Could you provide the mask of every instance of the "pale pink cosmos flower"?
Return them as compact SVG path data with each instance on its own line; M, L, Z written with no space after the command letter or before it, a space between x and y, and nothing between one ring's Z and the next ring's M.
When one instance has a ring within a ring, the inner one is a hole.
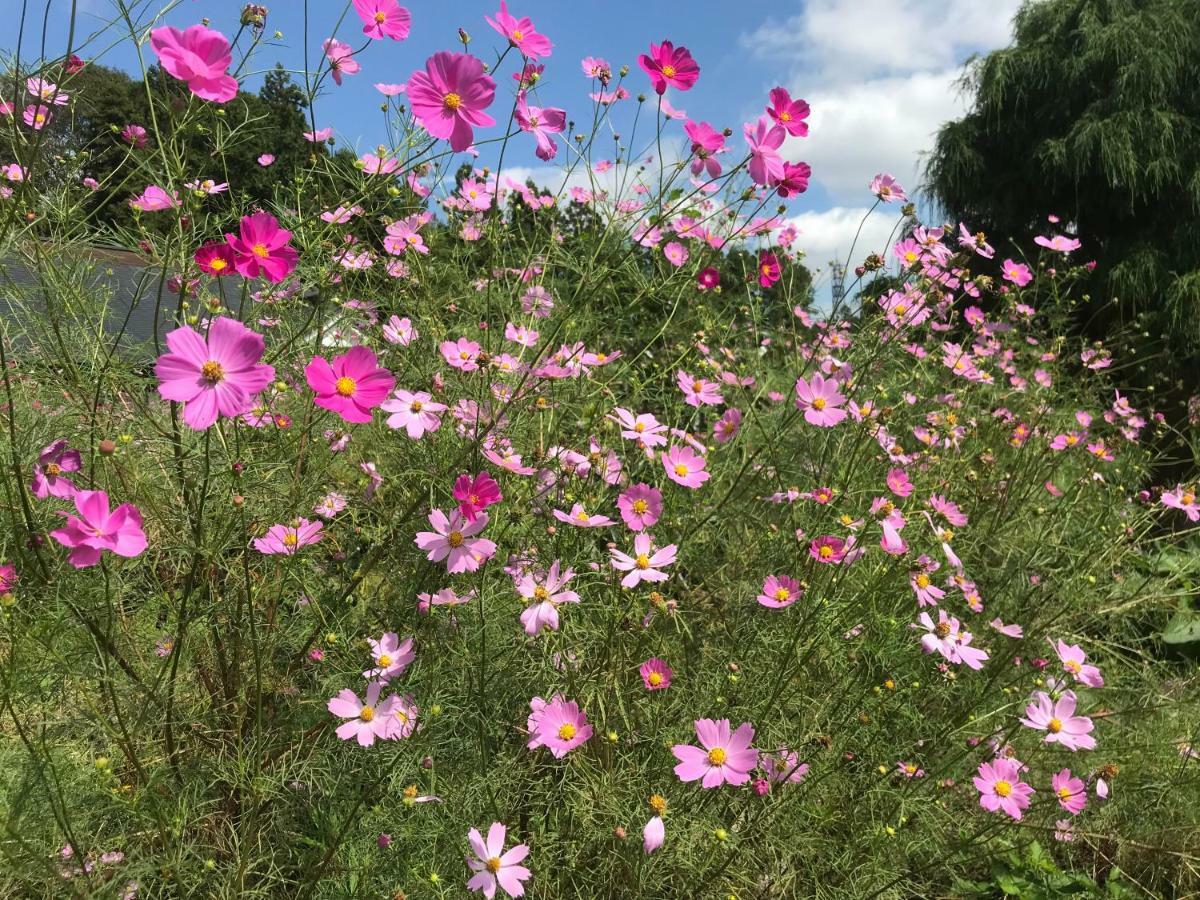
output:
M646 531L658 522L663 510L662 493L656 488L644 483L639 483L629 487L618 496L617 505L623 521L627 527L634 531Z
M835 381L825 379L820 373L814 373L810 379L798 378L795 387L797 395L796 405L804 414L804 418L810 424L822 427L833 427L845 419L847 415L846 410L840 407L845 403L845 398L840 392Z
M386 681L399 677L415 659L414 641L411 637L400 640L396 632L386 632L378 640L371 638L366 639L376 666L362 673L365 678Z
M402 389L396 389L391 397L384 401L380 406L383 411L391 413L385 423L394 430L403 428L411 440L419 440L427 433L439 430L441 423L441 415L448 407L444 404L433 401L430 394L422 391L412 392Z
M683 128L691 141L691 152L693 156L691 167L692 174L698 176L705 172L711 180L719 177L723 168L716 156L724 150L725 138L723 132L716 130L708 122L696 122L688 120Z
M785 575L770 575L765 578L761 591L757 598L758 603L769 608L785 608L793 604L803 593L803 586L797 580Z
M1089 687L1098 688L1103 687L1104 680L1098 667L1086 663L1087 656L1080 646L1067 644L1062 640L1053 641L1048 638L1060 660L1064 671L1069 673L1076 682Z
M434 593L418 593L419 611L428 612L429 606L455 606L467 603L475 597L474 589L468 591L460 596L452 588L446 587Z
M237 96L238 80L226 73L233 60L230 44L223 34L203 25L194 25L182 31L170 26L156 28L150 32L150 43L164 70L174 78L186 82L190 91L200 98L218 103L225 103Z
M569 752L585 743L593 735L593 728L587 721L586 716L577 703L566 699L561 694L555 694L548 702L536 696L530 702L531 712L526 723L530 737L527 746L530 750L546 746L555 758L561 759Z
M495 125L495 120L484 111L494 101L495 81L484 73L483 62L470 54L439 51L426 60L426 70L416 70L408 79L408 94L414 115L429 134L436 138L447 139L455 152L465 151L474 141L473 128Z
M869 190L880 200L887 203L896 202L907 202L908 198L906 194L894 177L886 173L879 173L870 181Z
M378 366L375 352L364 346L356 346L330 361L316 355L305 368L306 381L315 394L314 403L318 406L336 413L345 421L353 423L364 423L372 421L372 410L380 405L394 388L394 376L386 369Z
M700 69L686 47L681 46L677 48L669 40L657 45L652 43L650 47L650 54L641 54L638 58L638 64L649 77L656 93L661 96L669 86L682 91L690 90L698 80Z
M643 829L643 850L646 855L651 854L662 847L665 841L665 828L664 821L661 815L657 815L650 818Z
M252 543L254 548L265 555L294 555L300 548L319 542L323 537L323 523L300 518L290 525L278 524L271 526L263 537L254 539Z
M706 469L706 459L687 445L674 445L662 453L661 458L663 466L669 479L682 486L691 489L697 489L712 476Z
M1080 813L1086 805L1087 799L1087 792L1085 783L1079 777L1073 777L1069 768L1064 768L1052 776L1051 787L1060 806L1073 815Z
M26 125L34 129L35 131L39 131L51 122L54 117L49 107L43 104L28 104L23 111L22 119Z
M363 23L363 34L373 40L379 40L385 37L400 41L405 40L409 34L411 17L409 11L394 0L353 0L354 9Z
M744 137L749 148L751 160L748 169L751 179L757 184L767 186L774 184L785 176L785 163L778 151L787 135L783 127L771 124L771 120L763 114L753 125L746 123L743 128Z
M808 135L808 124L806 120L810 113L810 108L807 102L798 98L793 100L786 88L778 87L771 90L769 94L770 105L767 109L767 114L791 136L802 137Z
M922 612L918 617L920 624L914 624L909 627L917 630L922 628L927 632L919 639L924 653L936 652L952 663L965 665L974 670L980 670L989 657L988 653L972 645L973 635L963 629L958 619L949 615L942 609L938 609L938 623L934 623L928 612Z
M682 370L677 370L676 382L684 396L684 403L698 408L703 405L720 405L724 403L724 399L720 391L720 387L718 383L705 380Z
M729 408L713 426L713 437L717 444L725 444L731 441L739 432L743 416L740 410L736 408Z
M647 690L663 690L669 687L671 683L673 672L669 665L663 660L656 657L652 657L644 662L639 667L639 673Z
M597 528L612 525L614 520L605 515L589 514L581 503L576 502L572 507L569 513L558 509L553 510L553 518L575 527L586 528Z
M139 510L131 503L122 504L110 512L108 494L103 491L76 490L72 498L79 516L61 511L57 513L65 519L63 527L50 532L50 536L63 546L72 549L67 561L76 568L89 567L99 562L103 551L107 550L121 557L130 558L140 555L148 546Z
M478 361L482 348L479 343L463 337L455 341L443 341L440 346L440 352L448 364L465 372L475 371L479 368Z
M1019 639L1023 638L1024 633L1021 625L1017 624L1004 624L1001 619L995 618L988 624L996 631L1010 638Z
M385 339L392 344L398 344L406 347L419 337L419 333L408 317L403 318L393 315L382 328L382 333Z
M345 75L353 75L361 72L361 64L353 57L353 48L349 45L331 37L323 41L322 48L329 62L331 74L336 84L340 86Z
M535 156L546 161L552 160L557 155L558 146L552 135L564 131L566 124L566 113L564 109L532 106L527 103L526 95L523 90L518 95L514 118L521 130L534 136L536 144Z
M282 282L296 267L299 253L290 244L291 232L280 227L276 218L265 211L241 218L239 235L225 234L226 240L235 255L235 268L243 277L251 279L263 277L275 284Z
M500 8L495 17L485 16L486 21L498 33L508 39L509 43L531 59L536 60L551 55L553 44L547 37L537 32L536 28L528 17L517 18L509 13L505 0L500 0Z
M699 719L694 722L696 735L701 747L677 743L671 750L679 763L673 768L677 777L684 782L700 780L703 788L712 789L726 783L736 786L750 781L750 772L757 766L759 751L750 747L754 736L754 727L749 723L743 723L731 733L730 720Z
M677 241L669 241L664 248L664 257L675 267L680 267L686 262L689 257L689 253L686 246Z
M155 368L159 394L165 400L184 403L183 420L193 430L205 430L213 425L219 417L232 417L244 414L253 406L255 397L274 379L275 371L271 365L259 363L265 348L263 337L233 318L217 317L211 321L206 335L202 336L190 327L183 326L168 333L166 339L169 351L158 358Z
M1180 484L1172 491L1162 491L1161 501L1164 506L1182 511L1191 522L1200 522L1200 505L1197 501L1197 492L1195 487Z
M468 836L474 857L467 857L467 864L474 874L466 884L470 892L482 892L487 900L494 898L497 886L511 898L524 895L524 882L532 876L529 869L519 864L530 852L527 844L519 844L504 853L506 828L502 823L494 822L489 829L486 843L477 828L470 829Z
M806 776L811 767L806 763L800 763L796 753L785 748L779 748L773 753L762 753L761 764L769 782L779 784L787 782L798 783Z
M1021 820L1023 810L1029 807L1034 790L1031 786L1020 781L1020 764L1014 760L1000 757L980 765L977 774L973 779L974 786L980 793L980 806L991 813L1000 810L1015 820Z
M331 491L322 498L314 507L313 513L323 519L330 520L347 507L347 500L344 495L335 491Z
M263 167L268 167L274 163L275 157L273 154L263 153L257 159L258 164Z
M517 325L511 322L507 322L504 334L505 339L524 347L531 348L535 346L539 337L539 332L531 329L523 325Z
M77 489L73 482L65 477L65 473L78 472L82 467L81 453L77 450L70 449L66 439L59 439L44 447L34 465L30 488L35 497L42 499L52 496L60 498L73 497Z
M427 518L434 531L417 533L414 541L420 549L427 552L427 558L432 562L445 561L449 575L476 571L496 553L496 543L476 536L487 526L489 514L481 512L474 521L467 521L456 509L448 516L441 509L433 509Z
M1076 696L1072 691L1065 691L1056 702L1046 692L1040 691L1035 694L1034 701L1026 707L1026 716L1020 718L1021 723L1032 729L1046 731L1045 743L1057 743L1070 750L1094 749L1097 743L1090 733L1094 727L1091 718L1075 716Z
M169 192L165 189L156 185L150 185L139 195L129 200L130 208L142 212L155 212L179 207L179 200L176 192Z
M31 77L26 80L26 89L29 94L42 102L60 106L65 105L69 102L69 94L58 90L58 85L40 77Z
M620 424L622 437L638 442L648 448L666 445L668 441L666 434L668 430L667 426L659 423L653 415L648 413L641 413L636 416L626 409L618 407L614 409L614 414L607 418Z
M586 77L598 79L602 85L607 86L612 77L612 66L603 58L586 57L581 62L581 68Z
M410 249L423 255L428 255L430 249L425 243L419 229L425 224L421 216L415 215L400 219L387 225L386 234L383 240L384 248L390 255L402 255ZM398 162L393 159L388 161L392 163Z
M564 589L576 574L570 569L560 573L560 562L555 560L548 571L542 574L526 573L516 583L517 593L531 603L521 614L520 619L527 635L536 636L544 628L559 630L558 606L564 603L580 603L580 597L575 591Z
M673 564L676 560L677 546L672 544L657 550L653 550L651 537L645 532L640 532L635 536L632 556L614 548L610 549L611 564L614 569L629 573L620 581L623 587L632 588L643 582L664 582L670 577L659 569Z
M339 718L349 719L336 729L336 735L343 740L355 738L362 747L372 746L376 739L388 739L392 736L396 721L394 714L400 699L395 694L380 701L380 694L385 686L384 681L373 681L367 687L365 700L361 700L352 689L344 689L326 703L328 711Z
M407 83L376 83L372 86L386 97L392 97L400 94L406 92L407 88Z
M890 491L897 496L902 498L906 498L912 494L914 487L904 469L894 468L889 471L886 480L887 485Z

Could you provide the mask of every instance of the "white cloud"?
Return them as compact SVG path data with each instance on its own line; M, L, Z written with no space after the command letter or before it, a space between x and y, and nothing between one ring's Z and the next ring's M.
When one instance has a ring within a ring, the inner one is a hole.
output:
M851 270L870 253L875 252L886 257L889 239L901 217L896 206L881 205L864 221L870 207L835 207L820 212L808 211L787 220L799 229L800 235L795 246L806 254L805 263L814 273L834 261L844 264L848 261Z

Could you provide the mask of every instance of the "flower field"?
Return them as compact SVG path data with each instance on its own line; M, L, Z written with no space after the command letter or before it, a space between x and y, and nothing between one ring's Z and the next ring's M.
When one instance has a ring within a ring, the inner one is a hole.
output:
M1163 480L1158 467L1169 425L1150 394L1124 388L1120 351L1080 339L1065 324L1088 299L1077 284L1091 264L1088 237L1052 214L1033 245L1017 248L964 223L927 220L895 177L863 173L864 203L905 213L887 245L854 247L845 296L817 303L787 203L807 190L812 169L791 151L809 132L809 104L776 87L738 129L688 118L670 105L705 90L705 60L656 35L631 65L561 59L551 39L506 5L427 61L402 55L424 12L387 0L352 0L337 35L311 35L303 150L287 173L268 120L238 113L250 62L269 53L269 11L254 4L178 28L145 11L111 27L144 56L146 118L103 133L103 145L70 146L94 61L73 52L12 60L2 84L0 500L0 897L653 898L1192 896L1200 887L1200 682L1193 659L1166 653L1159 635L1195 584L1196 478ZM362 154L340 150L317 112L348 78L388 77L398 58L411 76L378 87L390 141ZM507 177L504 159L518 145L565 172L560 189ZM574 117L539 100L539 80L576 80ZM136 253L136 285L119 287L96 247ZM251 158L271 196L251 195L221 160ZM637 108L614 142L611 119Z

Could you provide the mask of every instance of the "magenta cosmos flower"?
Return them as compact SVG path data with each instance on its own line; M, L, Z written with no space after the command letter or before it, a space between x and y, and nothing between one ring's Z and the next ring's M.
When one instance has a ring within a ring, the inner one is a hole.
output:
M767 186L775 183L784 177L786 171L784 161L778 151L787 135L783 127L772 124L769 118L763 114L753 125L748 123L744 124L743 133L750 152L749 174L756 184Z
M336 413L349 423L366 423L372 420L372 410L382 404L394 387L394 377L388 370L378 366L376 354L365 346L356 346L329 362L320 356L315 356L305 369L307 383L316 395L314 402L318 406Z
M487 471L483 471L473 476L466 474L460 475L456 480L451 494L459 503L459 512L469 521L474 521L478 514L490 506L500 502L503 498L499 486Z
M233 318L219 317L212 320L205 337L185 325L165 335L169 351L158 358L155 369L160 396L165 400L185 403L183 420L193 430L205 430L213 425L219 416L232 417L245 413L253 406L255 397L271 382L275 374L274 367L259 362L264 352L264 338Z
M473 127L487 127L495 124L495 120L484 111L494 101L495 81L485 74L482 61L468 54L439 51L426 60L426 70L413 72L408 81L408 94L414 115L429 134L436 138L448 140L455 153L465 150L474 142Z
M674 482L690 489L697 489L712 476L705 470L707 460L687 445L674 445L662 454L661 459L668 478Z
M60 438L43 448L33 469L31 490L35 497L42 499L52 496L65 499L74 496L76 489L75 484L65 477L65 473L80 471L82 465L80 451L68 448L68 441Z
M429 393L420 391L412 392L402 389L396 389L391 397L383 402L379 408L392 414L385 420L388 427L395 429L404 428L410 439L419 440L425 433L439 430L441 423L440 414L448 410L446 405L433 401Z
M492 541L476 537L488 524L488 513L480 513L474 521L467 521L457 509L448 516L441 509L433 509L427 518L434 531L419 532L413 540L421 550L426 551L428 560L432 562L445 561L449 575L476 571L496 553L496 545Z
M1076 707L1076 695L1071 691L1066 691L1056 702L1045 692L1040 691L1035 694L1034 702L1026 707L1026 716L1020 718L1021 723L1033 729L1047 731L1044 743L1057 743L1070 750L1094 749L1097 743L1090 733L1094 726L1091 718L1074 715Z
M639 673L647 690L663 690L670 686L673 674L673 670L661 659L654 657L643 662L639 668Z
M396 632L386 632L378 640L371 638L367 640L375 666L363 672L364 677L370 679L378 679L386 681L398 677L415 659L414 640L410 637L401 641Z
M767 109L767 114L791 136L802 137L808 134L808 124L805 120L809 117L810 108L806 101L799 99L793 100L786 88L778 87L770 91L769 98L770 104Z
M562 758L569 752L586 742L593 735L593 728L587 721L586 716L575 701L569 701L556 693L549 702L535 696L530 702L531 712L527 721L530 738L527 745L530 750L543 746L547 747L556 758Z
M509 13L505 0L500 0L500 8L495 17L485 16L486 20L491 27L508 40L510 44L526 56L534 60L551 55L553 44L548 38L538 32L529 17L515 17Z
M302 547L319 542L322 538L323 523L300 518L290 525L278 524L271 526L263 537L254 539L253 544L254 548L265 555L293 555Z
M363 33L372 40L379 40L385 37L400 41L405 40L409 34L411 17L409 11L394 0L353 0L354 9L364 24Z
M630 486L618 496L617 505L626 526L634 531L644 531L652 527L660 518L663 507L661 491L647 484L640 483Z
M150 44L163 67L171 76L187 83L189 90L202 99L223 103L231 100L237 95L238 85L236 78L227 74L232 58L230 44L222 33L202 25L193 25L182 31L170 26L161 27L151 31Z
M668 87L673 87L681 91L688 91L698 80L700 69L686 47L681 46L676 48L671 41L663 41L660 45L650 44L650 55L642 54L638 56L638 64L650 78L656 94L663 95Z
M1034 788L1020 781L1020 766L1015 760L1004 758L999 758L981 764L973 781L975 787L980 793L980 806L989 812L1002 811L1017 821L1021 819L1023 810L1029 807Z
M803 593L802 585L796 580L785 575L780 576L770 575L765 578L761 592L756 599L761 605L771 608L784 608L793 604Z
M672 747L672 753L680 762L673 769L680 780L686 782L701 780L703 788L715 788L725 783L740 785L750 781L750 773L758 764L758 751L750 747L755 732L751 723L743 723L731 733L729 720L699 719L694 724L696 735L701 747L679 744Z
M296 267L298 254L294 247L290 246L291 232L281 228L276 218L265 211L241 218L239 235L226 234L226 240L234 254L234 264L237 272L246 278L263 277L275 284L282 282Z
M780 280L781 276L781 266L778 258L775 254L768 251L760 253L758 264L758 280L761 287L768 288Z
M477 828L470 829L468 836L474 857L467 857L467 864L474 874L467 884L468 891L482 892L487 900L491 900L495 895L497 886L512 898L524 895L523 882L532 877L529 869L519 864L530 852L527 844L519 844L504 853L506 828L502 823L494 822L489 829L486 843Z
M391 738L399 723L395 714L401 698L393 694L380 702L379 696L386 683L382 681L373 681L368 685L365 700L360 700L352 689L344 689L328 701L327 708L331 714L348 720L335 729L337 736L344 741L354 737L362 747L371 746L377 738L386 739Z
M698 176L707 171L709 178L717 178L722 173L722 166L715 156L724 150L725 136L706 122L697 122L689 120L684 124L684 129L691 142L691 152L694 158L691 164L692 174Z
M840 407L845 403L845 398L838 389L836 382L825 379L820 373L815 373L811 379L798 378L795 386L797 394L797 406L804 414L805 420L810 424L822 427L833 427L846 418L848 412Z
M633 588L642 581L653 582L666 581L669 576L658 569L673 564L676 560L677 546L672 544L653 552L651 538L645 531L637 534L634 540L634 555L630 556L614 548L610 549L611 563L614 569L629 573L620 581L624 588Z
M61 511L57 513L65 518L65 526L50 533L55 540L71 550L68 560L76 569L94 565L100 561L102 551L107 550L123 557L130 558L140 555L147 547L147 540L143 530L141 514L133 504L125 503L110 512L108 495L103 491L77 490L73 498L79 517Z

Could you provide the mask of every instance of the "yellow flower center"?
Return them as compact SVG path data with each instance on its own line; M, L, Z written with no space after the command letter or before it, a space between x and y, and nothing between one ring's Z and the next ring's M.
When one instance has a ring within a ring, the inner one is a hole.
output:
M444 95L443 102L445 108L450 111L455 111L459 109L462 103L462 99L460 95L456 93L451 92Z
M661 815L665 812L667 805L665 798L658 794L653 794L649 799L649 804L654 811L660 815Z
M648 675L647 680L651 686L657 687L663 682L663 676L658 672L652 672Z
M282 542L285 546L293 548L297 546L298 542L298 535L294 532L288 532L283 537Z
M348 376L344 376L337 379L335 383L335 389L336 393L344 397L350 397L354 395L356 388L356 381Z
M681 463L674 466L674 471L677 476L684 477L689 474L689 470L687 466Z
M718 766L724 764L727 758L727 752L722 748L718 747L710 750L707 755L708 760L710 764Z
M694 381L692 387L693 392L699 393L703 390L704 386L703 382L699 381Z
M386 20L386 13L382 11L377 11L374 15L374 21L378 24L383 24Z
M1074 660L1071 660L1064 662L1064 668L1072 673L1079 674L1082 667L1080 663Z
M201 375L207 381L214 384L223 381L225 377L225 372L223 366L218 362L214 360L208 360L201 366Z
M1050 719L1047 725L1047 729L1052 735L1061 732L1063 725L1062 721L1056 717Z
M211 270L219 272L223 270L227 267L226 261L220 257L216 257L210 261L209 266Z
M1071 795L1071 791L1065 786L1058 789L1057 794L1058 797L1064 800L1068 799Z
M676 70L674 66L670 65L662 66L662 74L666 77L670 78L676 76Z
M589 521L589 516L584 510L580 510L575 517L577 521L585 522Z
M821 397L812 399L811 406L818 411L822 410L827 406L827 401Z
M61 474L61 468L58 464L50 463L44 467L45 474L54 477Z
M502 866L501 861L499 857L491 857L486 861L487 870L493 874L498 873Z
M634 424L633 430L638 433L642 433L645 429L645 423L638 422Z
M255 243L251 249L254 255L260 258L265 258L269 256L269 251L265 244L261 243Z
M576 727L570 723L564 723L558 728L557 735L560 740L571 740L576 734Z
M361 710L359 716L362 721L368 722L372 721L375 715L375 711L374 708L368 705L364 705Z
M830 559L834 554L833 548L827 544L820 547L818 552L820 557L824 559Z
M643 499L638 499L633 502L632 507L633 511L639 515L644 514L648 511L649 505L647 501Z
M784 601L788 599L790 595L790 593L788 589L784 587L778 587L774 593L774 596L777 601Z
M544 586L538 585L534 591L534 598L540 601L544 601L548 599L549 593Z
M789 112L785 111L779 114L779 120L783 122L787 122L791 121L792 117Z
M392 663L392 659L390 655L385 653L380 655L377 660L378 665L385 668L390 666Z
M1181 497L1181 505L1186 506L1190 506L1195 504L1196 498L1195 494L1191 492L1184 492Z
M994 791L997 796L1005 798L1011 795L1012 791L1012 786L1009 781L999 780L994 784Z
M646 554L639 554L636 558L635 563L637 568L641 570L647 570L650 566L649 559Z
M915 581L918 587L922 589L929 588L931 581L927 574L921 573L916 577Z
M763 264L761 267L761 274L769 276L771 272L771 268L769 264Z
M423 407L423 403L418 400L414 400L410 405L410 410L413 412L420 412Z
M457 548L462 546L464 539L462 533L459 531L452 531L447 537L447 542L451 548Z
M934 633L943 638L947 637L950 633L950 626L947 622L943 621L937 624L934 629Z
M524 36L522 31L518 29L514 29L512 33L512 39L515 41L519 41L523 40Z

